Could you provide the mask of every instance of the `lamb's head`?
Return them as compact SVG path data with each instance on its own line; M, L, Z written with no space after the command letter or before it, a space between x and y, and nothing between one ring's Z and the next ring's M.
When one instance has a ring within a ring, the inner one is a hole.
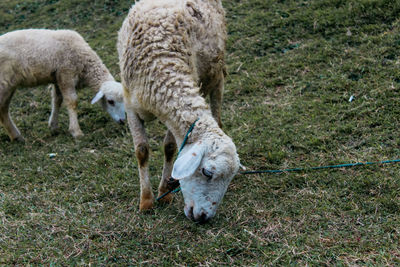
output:
M102 84L98 92L91 102L93 104L101 100L101 103L104 110L106 110L115 121L122 124L125 120L125 112L123 100L123 89L122 84L114 81L107 81Z
M199 223L203 223L215 216L218 207L227 189L230 182L237 172L240 164L235 145L227 135L222 138L201 140L193 144L186 145L180 154L174 165L172 177L179 180L185 203L184 213L190 219Z

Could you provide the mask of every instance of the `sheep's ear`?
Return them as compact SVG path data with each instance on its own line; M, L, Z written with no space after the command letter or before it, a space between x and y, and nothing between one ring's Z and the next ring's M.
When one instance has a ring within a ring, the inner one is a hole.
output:
M104 93L101 91L99 91L92 100L91 103L91 104L95 104L97 102L103 97L104 97Z
M178 180L191 176L196 170L199 166L203 158L205 149L203 145L198 145L196 144L179 156L177 160L175 161L172 172L172 177L177 180Z

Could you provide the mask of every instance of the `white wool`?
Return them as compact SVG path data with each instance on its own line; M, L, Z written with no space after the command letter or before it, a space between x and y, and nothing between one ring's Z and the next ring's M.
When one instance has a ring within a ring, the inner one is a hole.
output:
M108 82L116 82L97 54L93 51L87 43L77 32L69 30L28 29L10 32L0 36L0 121L5 127L11 139L22 139L18 130L12 122L8 114L9 102L16 87L32 87L51 83L55 85L52 95L53 107L50 123L52 128L57 128L57 121L59 105L63 99L70 114L70 131L76 137L82 135L76 118L76 94L75 89L87 86L98 92L102 86L106 98L109 97L122 103L122 91L121 87L114 86L107 88L103 85Z
M220 113L225 69L224 58L226 31L223 8L220 0L141 0L132 7L119 32L118 47L125 105L136 149L148 146L146 137L139 119L152 118L151 113L166 125L178 144L180 144L191 124L198 120L185 148L181 153L185 160L177 160L172 174L189 177L174 177L180 179L185 202L185 214L198 222L213 217L229 183L238 170L239 160L233 141L220 129ZM152 194L150 189L146 163L139 166L142 192L140 209L151 208ZM200 170L208 167L216 176L209 184ZM166 161L164 165L163 179L167 179L171 173ZM159 189L159 196L166 188L162 180ZM210 108L204 98L210 94ZM143 155L137 153L139 162ZM202 158L191 159L191 155ZM199 165L193 166L194 162ZM147 193L143 194L145 188Z

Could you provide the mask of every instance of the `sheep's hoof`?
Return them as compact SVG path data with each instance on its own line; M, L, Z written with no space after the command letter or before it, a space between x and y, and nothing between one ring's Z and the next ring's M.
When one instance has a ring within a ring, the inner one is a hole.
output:
M72 136L76 139L83 137L84 135L82 131L71 131Z
M59 128L58 123L58 122L49 121L48 123L48 127L52 130L57 130Z
M50 130L51 135L58 135L60 132L60 130L58 126L56 127L52 127L51 125Z
M154 198L150 199L141 199L139 207L139 210L143 212L144 211L151 210L153 208L154 204Z
M18 136L14 138L13 137L12 142L16 142L23 143L25 142L25 140L22 136Z

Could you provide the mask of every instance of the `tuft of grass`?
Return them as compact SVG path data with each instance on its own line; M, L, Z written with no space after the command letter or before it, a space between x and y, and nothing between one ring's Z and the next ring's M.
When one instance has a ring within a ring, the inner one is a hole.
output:
M26 144L10 143L4 131L0 128L0 264L9 265L220 265L400 265L400 168L399 164L271 175L237 176L232 182L216 217L207 225L195 225L183 215L183 198L178 194L171 205L159 206L149 213L138 213L139 185L132 141L127 126L116 125L97 105L89 105L93 93L85 89L79 91L79 121L85 136L76 142L68 133L68 118L64 109L60 117L60 133L53 136L47 127L47 120L50 113L50 93L46 87L17 90L12 102L11 111L14 120L27 140ZM224 2L228 24L227 63L228 71L223 112L224 130L235 140L242 163L249 169L277 169L393 159L399 157L400 99L400 22L398 18L400 4L395 1L361 0L307 1L233 0ZM21 28L70 28L81 33L117 78L119 74L115 44L118 30L132 3L128 1L103 0L99 1L30 0L26 1L7 0L0 2L0 34ZM150 171L155 192L161 175L162 165L162 140L166 127L155 121L148 124L151 150ZM49 159L49 153L57 153L56 157Z

